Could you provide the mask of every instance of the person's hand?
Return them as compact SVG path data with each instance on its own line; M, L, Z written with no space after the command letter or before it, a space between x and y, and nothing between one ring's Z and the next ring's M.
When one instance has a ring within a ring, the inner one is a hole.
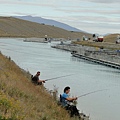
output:
M75 97L74 100L77 100L77 97Z
M41 81L44 83L45 83L45 80Z

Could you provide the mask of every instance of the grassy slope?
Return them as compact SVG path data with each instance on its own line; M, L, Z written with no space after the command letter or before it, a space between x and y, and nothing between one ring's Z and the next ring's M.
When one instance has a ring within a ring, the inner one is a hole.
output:
M109 35L108 35L104 37L104 41L107 42L115 43L118 35L120 35L120 34L111 34Z
M30 81L30 79L27 74L20 69L15 63L7 58L5 58L1 53L0 56L0 116L3 116L7 118L12 118L12 120L70 120L70 119L66 111L64 110L59 106L57 106L56 102L52 99L50 95L46 92L44 88L39 86L34 86Z
M81 41L79 42L73 42L74 44L78 44L88 46L100 48L110 49L111 50L119 50L120 48L120 44L117 44L109 42L100 42L86 41Z
M80 38L85 34L81 32L71 32L54 26L38 24L38 23L31 22L19 19L10 17L0 17L0 36L3 37L45 37L45 35L48 35L48 37L59 38L69 38L67 37L74 38ZM88 35L88 37L92 37L91 36L90 34L86 34L84 35Z
M79 44L87 46L97 47L102 48L100 47L113 50L117 50L120 49L120 44L116 44L116 42L115 42L117 38L117 36L120 34L112 34L104 37L104 41L103 42L99 42L87 41L74 42L74 44Z

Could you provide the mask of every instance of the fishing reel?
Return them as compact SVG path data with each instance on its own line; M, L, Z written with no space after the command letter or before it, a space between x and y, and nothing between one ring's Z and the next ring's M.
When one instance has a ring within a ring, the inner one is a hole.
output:
M73 100L68 103L71 105L76 106L78 104L77 100Z
M73 100L73 105L77 106L76 105L78 104L77 100Z

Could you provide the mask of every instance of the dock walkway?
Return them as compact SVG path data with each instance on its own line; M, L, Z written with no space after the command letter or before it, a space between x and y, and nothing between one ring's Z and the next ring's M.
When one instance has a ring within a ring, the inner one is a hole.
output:
M81 47L83 46L76 46L69 44L71 45L60 45L52 46L50 47L55 48L71 52L72 56L87 60L93 62L103 65L114 68L119 69L120 69L120 63L119 65L120 61L120 58L117 52L106 50L107 51L95 51L95 48L83 47L85 46ZM86 49L90 48L89 49L89 50Z
M76 57L90 61L100 64L114 68L119 69L120 69L120 64L114 63L110 61L107 61L99 59L95 59L95 58L82 55L76 53L72 53L71 52L72 56Z

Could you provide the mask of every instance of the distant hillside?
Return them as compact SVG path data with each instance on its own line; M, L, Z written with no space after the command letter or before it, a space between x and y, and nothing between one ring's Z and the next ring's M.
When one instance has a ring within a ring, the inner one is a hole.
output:
M120 35L120 34L110 34L104 37L104 39L105 42L110 42L115 43L116 40L118 35Z
M83 31L78 29L70 26L68 25L54 20L42 18L40 17L26 16L13 16L13 17L25 20L28 20L29 21L38 23L43 24L55 26L69 31L83 32L85 31Z
M3 37L45 37L46 34L48 37L57 38L68 38L68 37L72 39L76 38L80 38L84 35L88 35L86 36L91 37L91 35L83 32L77 32L69 31L53 26L41 24L36 23L28 21L15 18L11 17L0 17L0 36Z

